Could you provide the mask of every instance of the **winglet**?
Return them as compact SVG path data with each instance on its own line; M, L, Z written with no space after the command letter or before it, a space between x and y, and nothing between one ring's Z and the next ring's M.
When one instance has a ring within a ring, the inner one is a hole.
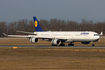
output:
M98 35L103 35L103 32L102 32Z
M7 34L3 33L5 36L9 36Z

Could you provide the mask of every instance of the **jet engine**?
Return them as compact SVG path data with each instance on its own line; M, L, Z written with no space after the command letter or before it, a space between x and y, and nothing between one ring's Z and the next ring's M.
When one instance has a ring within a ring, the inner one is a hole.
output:
M91 42L80 42L83 44L89 44Z
M52 42L52 45L57 45L61 44L61 40L57 39L54 39L50 42Z
M37 43L38 42L38 38L32 37L31 39L30 37L30 42L33 43Z

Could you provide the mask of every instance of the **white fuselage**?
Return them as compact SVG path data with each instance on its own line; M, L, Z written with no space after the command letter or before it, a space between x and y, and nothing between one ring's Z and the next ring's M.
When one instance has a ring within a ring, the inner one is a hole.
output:
M67 40L64 42L93 42L98 41L100 37L99 34L95 33L97 32L87 31L55 31L57 32L53 31L55 32L48 31L46 32L33 32L38 35L34 37L40 38L49 39L56 39Z

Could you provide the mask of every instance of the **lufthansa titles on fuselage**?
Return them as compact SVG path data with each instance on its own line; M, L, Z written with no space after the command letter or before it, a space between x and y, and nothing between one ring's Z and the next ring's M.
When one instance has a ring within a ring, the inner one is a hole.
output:
M90 34L86 32L82 32L84 33L81 33L81 35L88 35Z

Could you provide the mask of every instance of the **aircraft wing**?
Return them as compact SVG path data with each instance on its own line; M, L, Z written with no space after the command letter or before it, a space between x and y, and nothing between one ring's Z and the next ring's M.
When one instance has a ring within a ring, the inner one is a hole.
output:
M4 33L2 33L6 36L11 37L20 37L29 38L34 35L8 35Z
M61 37L56 37L44 36L34 36L36 35L32 36L40 39L56 39L67 40L67 38Z
M63 38L59 37L53 37L47 36L43 36L31 35L8 35L4 33L3 33L5 36L10 37L19 37L28 38L35 37L41 39L56 39L67 40L66 38L62 37Z

